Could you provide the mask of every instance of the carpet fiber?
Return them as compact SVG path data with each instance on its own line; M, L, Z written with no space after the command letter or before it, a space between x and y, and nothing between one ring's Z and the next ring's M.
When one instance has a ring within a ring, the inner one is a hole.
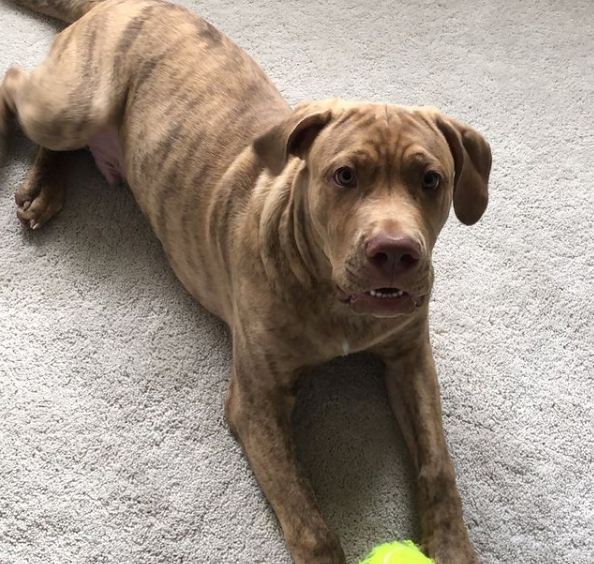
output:
M490 206L484 219L472 229L458 224L452 214L435 251L437 282L432 304L432 336L441 380L447 437L457 469L470 534L484 563L563 563L594 562L593 415L594 133L594 5L590 0L502 2L464 0L405 2L340 0L319 3L254 0L184 2L227 33L259 61L290 101L331 96L437 106L477 127L492 143L494 158ZM80 157L64 212L38 233L24 232L16 218L12 194L26 174L34 147L20 137L0 175L0 563L289 563L275 520L222 418L230 359L229 338L223 325L190 300L172 274L158 243L126 190L107 188L85 154ZM417 534L409 460L391 418L377 364L364 354L323 366L299 399L295 420L300 452L329 521L341 536L350 564L378 542ZM15 62L31 69L43 59L58 24L0 0L0 70Z

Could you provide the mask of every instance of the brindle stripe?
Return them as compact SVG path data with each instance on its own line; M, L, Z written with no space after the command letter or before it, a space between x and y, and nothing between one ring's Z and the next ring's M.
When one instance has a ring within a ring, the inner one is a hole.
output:
M182 168L174 164L169 170L167 177L163 183L164 189L159 195L158 204L158 209L155 221L155 228L160 240L167 248L167 216L166 209L170 199L170 194L176 190L180 181L180 177L182 173Z
M80 56L79 60L84 61L84 67L82 75L85 87L89 82L96 79L95 75L96 59L95 54L99 23L100 19L98 17L92 19L88 25L89 29L89 34L85 36L86 42L84 56Z
M181 14L186 22L192 20L198 32L199 36L214 44L218 44L225 40L225 36L211 24L193 12L184 7L175 4L170 2L163 2L158 5L164 11L168 11L174 14Z
M100 54L103 50L98 43L105 34L105 28L107 24L107 15L103 12L90 19L87 25L90 27L90 35L85 36L87 41L84 47L85 53L80 59L84 65L82 72L82 83L84 87L84 93L75 89L71 94L74 104L80 105L82 101L85 105L84 113L87 117L90 116L94 96L97 91L101 76Z
M149 80L157 67L158 67L165 55L157 55L143 62L136 74L133 84L129 87L126 93L126 97L124 102L122 105L122 112L130 104L134 102L138 102L138 95L143 86L147 86L150 84Z
M190 15L194 17L199 17L195 15L195 14L184 7L173 3L168 1L160 2L159 5L162 10L167 11L175 12L184 14L184 16Z
M104 10L91 19L97 22L96 28L99 45L90 49L88 53L88 58L93 60L93 64L91 68L91 74L88 80L88 87L90 91L90 106L87 114L91 115L92 101L96 92L103 91L100 87L102 81L108 81L108 77L104 75L103 71L105 67L103 60L106 55L104 46L105 40L104 38L108 36L110 29L110 21L109 14Z
M230 263L230 251L229 238L231 234L231 230L233 225L233 221L232 214L235 210L233 199L230 188L229 188L222 203L222 213L219 218L218 222L214 221L211 223L215 224L218 223L218 227L225 226L225 230L219 231L219 246L224 265L229 275Z
M150 79L155 71L163 61L168 60L175 59L176 53L186 40L183 35L172 45L165 50L144 61L134 76L134 83L129 92L127 97L138 99L143 88L150 85ZM172 110L176 109L180 101L180 83L176 80L171 80L172 87L165 98L169 103L163 114L163 121L171 114ZM185 82L182 77L180 80L183 84ZM192 75L188 72L187 79Z
M81 80L74 85L67 96L67 102L69 106L78 108L76 114L81 119L77 122L68 123L68 129L82 130L87 126L91 118L91 112L94 96L97 90L96 86L99 80L98 64L96 59L97 43L100 36L99 28L106 18L100 14L87 23L87 32L82 37L81 44L77 44L79 40L79 36L72 29L68 28L70 36L68 43L68 48L82 51L83 55L77 55L75 60L81 75ZM71 137L76 132L67 130L63 126L61 136Z
M173 121L169 129L164 136L153 153L155 155L164 155L166 160L167 160L172 152L173 145L183 139L182 133L186 125L181 120Z
M184 238L186 234L183 224L184 217L189 213L187 198L184 202L183 193L187 191L191 197L193 184L188 186L187 183L180 183L173 185L166 185L165 189L160 193L156 195L155 200L160 204L157 221L163 231L166 232L166 224L167 220L166 209L168 203L176 192L180 193L182 202L180 207L183 208L182 217L181 233ZM175 162L173 166L183 171L187 170L191 160L195 157L202 141L202 133L200 131L191 138L184 139L188 142L181 149L186 152L181 159ZM181 157L182 153L177 155Z
M60 62L64 54L72 42L76 35L71 28L67 28L59 34L57 39L52 50L53 51L57 50L58 51L56 59L56 62Z
M202 245L203 241L196 241L195 233L193 231L195 224L191 221L194 217L197 209L197 204L202 196L202 194L208 190L207 185L213 181L209 177L213 167L208 157L203 156L204 161L191 180L188 189L187 197L184 200L183 212L181 219L181 229L184 240L184 244L189 251L187 257L189 266L196 266L200 264L196 262L196 253L201 263L203 259L200 253L200 247L196 250L196 245Z
M121 37L115 48L116 56L122 59L127 55L128 51L132 48L150 17L154 10L154 6L149 6L142 11L142 13L129 21L125 29L121 33Z
M216 45L220 45L223 41L223 35L215 27L211 25L208 21L199 19L200 24L199 29L199 36L204 39L205 39L210 43Z
M166 239L168 228L168 206L171 202L178 203L179 201L175 196L185 187L184 182L184 176L180 176L183 172L183 167L178 163L173 162L170 168L166 178L160 185L162 188L155 197L155 201L158 207L155 219L156 227L159 233Z
M153 198L158 207L157 215L155 219L159 232L165 235L167 230L167 206L175 194L180 192L185 187L183 182L179 182L180 179L176 176L174 182L171 181L172 169L177 172L187 170L188 161L196 153L193 147L194 143L190 143L180 148L180 151L185 151L185 155L181 152L177 153L179 157L183 157L180 162L179 159L171 163L168 168L166 166L172 153L170 149L177 140L185 138L181 134L184 128L184 123L181 122L174 125L159 144L157 148L152 154L161 156L164 155L164 161L161 165L163 170L166 171L167 179L162 184L158 182L154 183L157 190Z

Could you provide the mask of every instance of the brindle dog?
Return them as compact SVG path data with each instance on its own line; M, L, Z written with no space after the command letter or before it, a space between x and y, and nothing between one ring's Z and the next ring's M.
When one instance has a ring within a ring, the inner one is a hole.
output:
M466 564L478 561L465 527L453 468L442 429L439 391L428 331L428 305L433 277L431 252L452 206L462 223L474 224L485 211L491 158L489 145L477 131L433 109L332 100L304 103L292 110L253 60L207 22L179 6L158 0L21 0L32 9L74 23L58 35L46 61L30 73L14 67L7 71L0 89L0 150L4 150L10 118L16 116L25 134L41 147L28 179L16 193L17 215L26 226L36 230L61 209L65 195L63 177L69 166L70 151L89 146L109 182L126 181L159 238L177 276L194 298L229 324L233 345L233 366L226 408L228 423L244 449L260 485L279 520L294 561L305 564L342 563L346 560L338 539L323 520L312 489L298 463L291 433L290 416L300 376L308 368L345 353L368 350L383 358L388 395L410 450L416 471L423 548L439 564Z

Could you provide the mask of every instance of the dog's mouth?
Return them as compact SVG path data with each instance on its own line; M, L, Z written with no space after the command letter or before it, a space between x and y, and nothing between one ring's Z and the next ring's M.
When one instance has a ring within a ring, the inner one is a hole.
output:
M378 288L365 292L365 294L375 298L387 299L391 299L404 297L410 295L405 291L398 288Z
M378 287L366 291L353 293L347 293L339 288L338 297L340 301L350 306L352 310L358 313L362 313L369 314L380 317L389 317L397 315L411 313L424 302L424 296L414 295L401 288L393 287Z

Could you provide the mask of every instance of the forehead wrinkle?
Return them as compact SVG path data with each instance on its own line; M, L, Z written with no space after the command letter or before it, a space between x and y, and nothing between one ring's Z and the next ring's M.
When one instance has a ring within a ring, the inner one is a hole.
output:
M402 158L406 159L409 163L414 162L423 165L427 165L438 166L443 169L443 164L439 158L431 152L427 150L423 147L419 145L413 144L410 151L406 151Z
M399 169L404 171L405 167L405 163L407 155L410 149L416 145L416 142L413 141L405 144L401 147L396 156L399 163Z
M408 145L406 151L402 156L402 160L406 159L419 161L419 158L426 163L437 165L442 168L444 173L449 174L450 162L450 158L451 154L447 145L431 128L423 122L412 120L410 132L408 136L411 141Z
M402 124L400 132L401 140L398 147L397 157L400 167L404 167L409 160L413 157L412 153L415 152L422 155L427 161L441 163L442 159L439 141L431 128L417 116L410 112L404 112L400 115Z
M386 148L384 156L385 161L384 166L388 188L390 188L395 180L395 164L398 160L399 148L402 136L402 120L399 112L394 110L389 112L387 103L385 106L385 146Z
M337 123L348 125L354 128L357 127L361 127L361 128L370 126L377 121L376 115L372 112L365 108L358 108L347 111L343 119L338 121Z
M352 149L348 149L342 152L339 156L342 158L364 163L371 161L376 160L376 156L370 149L369 145L365 146L366 145Z
M370 131L377 122L376 116L368 111L364 110L351 110L348 115L344 116L338 121L334 125L336 135L335 140L337 152L346 150L361 139L367 141L371 138Z

